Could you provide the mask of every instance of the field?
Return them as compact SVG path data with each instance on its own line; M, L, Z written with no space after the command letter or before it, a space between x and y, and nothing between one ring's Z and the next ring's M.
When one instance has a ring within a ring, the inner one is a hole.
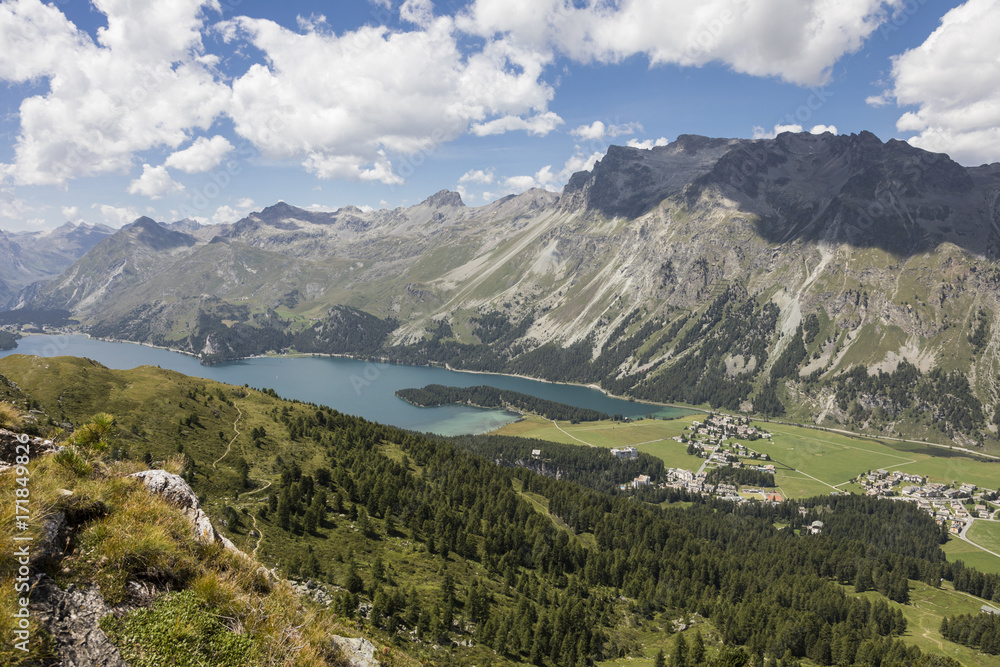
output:
M987 550L1000 553L1000 522L996 521L981 520L977 520L970 528L967 534L968 539Z
M849 480L872 469L901 470L923 475L933 482L970 482L985 488L1000 489L1000 462L979 461L956 451L919 444L849 436L820 430L787 425L757 422L759 426L774 434L772 440L742 441L749 448L769 455L778 470L775 480L789 498L804 497L829 493L835 490L858 490ZM639 450L661 458L668 466L697 470L703 460L686 454L685 446L671 439L683 432L698 415L692 415L668 421L643 419L627 424L605 421L576 424L550 421L540 417L530 417L499 429L496 434L523 436L564 443L606 447L637 446Z
M781 424L758 423L773 434L772 440L742 441L747 447L769 455L776 468L775 480L779 491L787 498L801 498L828 494L834 491L860 492L861 488L849 480L871 469L901 470L923 475L933 482L951 483L957 481L974 483L981 487L995 489L1000 487L1000 463L976 460L956 451L919 444L847 436L842 434ZM686 447L671 438L684 433L697 414L673 420L639 420L628 424L606 421L575 424L556 422L533 416L502 428L495 433L535 438L563 443L611 448L631 445L664 461L667 466L698 470L704 460L686 454ZM1000 559L962 540L953 539L944 547L950 561L960 560L983 571L1000 573ZM969 538L989 550L1000 553L1000 524L978 520L970 530Z
M641 419L627 424L609 421L602 421L573 424L566 422L554 422L535 415L496 430L494 434L535 438L568 444L588 445L606 448L635 446L642 452L650 454L663 460L667 466L697 469L703 460L686 454L686 447L670 439L683 433L695 416L672 420Z
M942 547L949 562L963 561L967 566L973 567L980 571L1000 574L1000 559L968 542L953 537ZM978 520L975 525L979 525Z
M904 639L930 654L949 656L965 666L988 667L997 665L997 657L983 654L964 646L943 640L939 631L940 623L943 616L957 615L968 613L978 613L983 601L970 595L964 594L945 587L935 589L921 582L910 581L910 604L902 605L889 601L892 607L901 609L907 621L907 631ZM870 592L861 595L873 599L878 595Z

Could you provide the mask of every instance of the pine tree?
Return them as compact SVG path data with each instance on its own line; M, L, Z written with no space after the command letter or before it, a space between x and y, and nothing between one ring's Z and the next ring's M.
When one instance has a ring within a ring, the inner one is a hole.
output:
M277 505L278 524L284 530L288 531L290 527L290 522L291 512L290 505L283 494Z
M673 649L670 656L669 667L688 667L688 645L682 633L677 633L675 637Z
M364 584L356 569L353 561L349 566L347 574L345 578L344 586L350 593L355 594L363 590Z
M690 646L689 653L689 664L693 666L701 663L704 659L706 650L700 629L696 631Z

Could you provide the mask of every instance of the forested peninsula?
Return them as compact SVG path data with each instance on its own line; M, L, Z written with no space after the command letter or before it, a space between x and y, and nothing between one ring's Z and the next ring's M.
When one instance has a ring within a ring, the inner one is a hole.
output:
M407 388L396 391L396 396L412 404L422 407L438 406L456 403L485 408L499 408L538 414L548 419L579 422L605 420L611 418L606 413L568 405L509 390L503 390L484 385L469 387L453 387L437 384L431 384L421 388Z

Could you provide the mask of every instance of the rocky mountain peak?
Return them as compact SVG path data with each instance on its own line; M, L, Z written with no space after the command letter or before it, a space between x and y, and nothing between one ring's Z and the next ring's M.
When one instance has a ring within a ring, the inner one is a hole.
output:
M168 230L149 217L143 216L122 229L122 233L129 235L144 245L156 251L161 251L179 247L189 247L197 244L197 240L188 234L181 232Z
M668 145L645 149L623 146L610 146L605 156L588 172L579 172L573 175L564 189L563 206L569 208L580 207L599 212L609 217L638 217L668 197L679 193L696 178L709 172L722 155L742 142L735 139L714 139L697 135L683 135Z
M443 189L423 201L422 204L432 208L453 207L464 207L466 206L459 193L445 189Z

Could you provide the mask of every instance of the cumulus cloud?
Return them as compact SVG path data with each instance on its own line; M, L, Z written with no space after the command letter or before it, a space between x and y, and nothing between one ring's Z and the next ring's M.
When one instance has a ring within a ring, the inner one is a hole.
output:
M830 133L836 135L839 133L835 125L824 125L820 124L815 126L810 129L810 134L817 134Z
M648 150L654 147L667 145L669 143L668 139L664 137L659 138L654 140L653 139L649 139L641 141L636 138L633 138L627 141L626 145L630 147Z
M187 173L198 173L210 171L219 165L224 157L235 148L225 137L217 135L209 139L205 137L200 137L195 140L192 145L185 149L172 154L165 160L165 166L183 171Z
M30 212L34 209L27 204L25 200L17 198L8 189L0 193L0 218L17 219L22 219Z
M298 34L268 20L240 17L221 26L226 40L247 39L266 54L267 65L256 64L233 82L232 116L238 133L252 141L268 159L300 159L307 170L322 178L347 178L397 184L404 178L393 168L391 155L426 154L470 130L480 135L520 130L543 135L562 120L546 109L554 91L540 79L547 61L536 54L503 41L487 41L481 49L464 55L457 43L453 21L447 17L436 18L423 29L395 33L384 27L366 26L339 36L315 29Z
M507 116L484 123L472 125L472 132L478 136L484 136L500 134L512 131L523 130L530 134L543 137L564 122L558 115L551 111L528 118L516 116Z
M567 0L476 0L459 18L460 26L468 32L486 37L504 33L539 51L553 50L580 62L616 63L635 55L645 56L652 65L699 66L718 61L738 72L759 76L774 76L799 85L814 85L827 81L831 66L845 54L858 50L869 35L885 20L889 9L900 6L902 0L796 0L756 0L752 3L729 0L600 0L580 6Z
M556 92L545 77L557 58L584 63L616 63L638 55L657 65L699 66L718 62L740 72L803 84L823 83L839 57L856 50L902 0L644 0L472 0L452 17L430 0L369 0L375 24L336 34L322 16L301 17L295 29L264 19L241 16L206 27L222 11L218 0L183 0L137 3L132 0L91 0L108 23L93 36L77 28L57 7L39 0L7 0L0 5L0 80L32 84L37 92L20 103L20 128L11 165L0 164L0 174L17 184L64 184L70 179L112 172L123 173L151 158L145 152L168 152L164 167L192 173L214 169L233 147L224 136L206 137L220 120L231 119L237 135L250 141L265 159L297 162L320 179L349 179L395 185L403 182L410 166L461 135L487 136L516 131L544 137L563 125L563 118L548 108ZM219 68L220 58L206 51L202 35L212 29L241 54L260 54L259 61L232 76ZM594 122L570 131L581 141L599 141L640 131L639 124ZM131 191L155 197L178 191L162 167L152 167L129 186ZM531 176L536 183L557 184L565 166ZM930 112L905 126L926 125L927 142L937 127ZM396 6L402 27L388 28ZM899 82L896 98L911 99Z
M599 151L586 153L578 146L576 151L557 172L550 165L546 165L532 175L518 175L504 178L500 180L501 188L500 194L518 194L532 188L541 188L555 192L559 192L572 175L577 172L591 170L598 161L604 157L604 153ZM492 198L498 193L484 193L484 199Z
M127 0L93 0L94 7L106 16L108 26L98 29L96 41L80 30L52 4L45 5L39 0L13 0L0 6L0 78L15 82L42 82L45 92L24 99L20 106L21 127L10 172L17 184L62 184L72 178L128 169L136 152L163 146L174 148L185 141L191 128L207 129L228 104L228 87L216 80L213 71L216 58L203 54L201 35L204 8L218 9L217 0L178 0L166 3L134 3Z
M132 207L118 207L107 204L94 204L93 207L99 210L107 225L115 228L119 228L125 225L133 222L142 215L138 210Z
M61 206L61 212L64 218L68 221L73 222L78 222L81 218L79 208L75 206Z
M773 139L779 134L786 132L799 133L803 132L804 128L800 125L796 124L776 124L771 131L767 131L761 126L754 126L752 139ZM817 124L808 131L812 134L821 134L827 132L834 134L838 134L837 128L832 125Z
M429 0L405 0L400 8L400 18L405 21L421 26L428 26L433 20L433 3Z
M970 164L1000 161L1000 59L1000 14L993 0L970 0L944 14L939 27L920 45L894 58L892 73L893 87L881 95L869 98L870 104L894 99L899 106L915 106L916 110L905 112L896 123L898 131L918 133L908 142L927 150L947 153L960 162Z
M183 186L172 180L164 166L153 167L148 164L144 164L141 176L131 182L128 188L128 193L142 195L154 199L159 199L165 195L178 193L184 190Z
M244 218L252 212L255 208L255 203L253 199L247 198L242 198L236 202L233 206L225 205L218 207L212 218L212 222L218 224L225 224L232 223Z
M599 120L587 125L582 125L570 131L570 134L583 141L592 140L600 141L609 137L613 138L619 136L636 132L642 130L642 125L635 122L607 125Z
M459 179L459 183L469 183L490 184L495 180L494 171L492 168L487 170L471 170L462 175Z

